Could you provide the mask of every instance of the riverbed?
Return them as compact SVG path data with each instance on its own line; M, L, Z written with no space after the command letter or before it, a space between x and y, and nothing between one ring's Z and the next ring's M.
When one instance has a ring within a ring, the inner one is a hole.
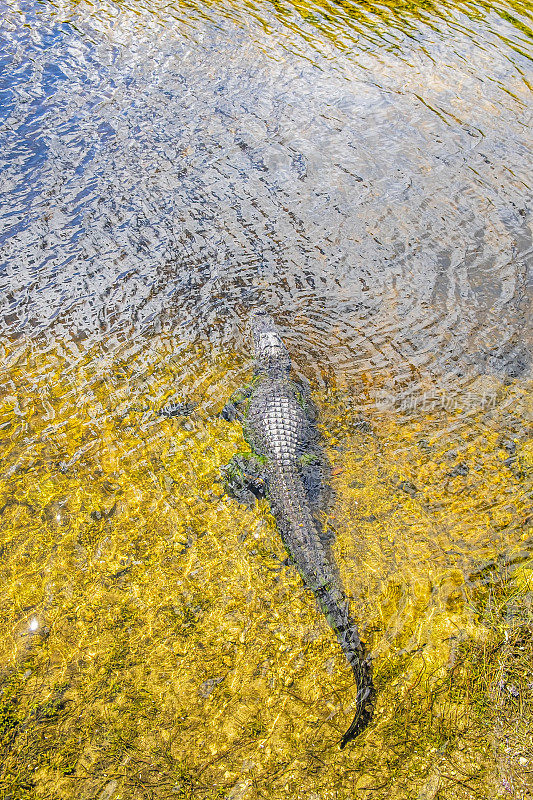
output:
M531 333L531 20L525 2L365 2L78 3L0 2L0 451L1 655L0 738L5 799L118 800L153 798L352 800L356 798L531 798L533 750L527 714L533 719L533 674L516 666L532 636ZM232 392L248 381L253 367L247 319L259 307L273 314L293 359L295 376L310 387L330 468L331 499L320 515L373 662L377 693L374 722L342 752L338 742L354 714L353 678L323 618L287 558L265 500L248 509L225 495L220 469L235 453L248 449L239 424L224 422L219 413ZM183 403L186 414L168 418L157 413L171 400Z

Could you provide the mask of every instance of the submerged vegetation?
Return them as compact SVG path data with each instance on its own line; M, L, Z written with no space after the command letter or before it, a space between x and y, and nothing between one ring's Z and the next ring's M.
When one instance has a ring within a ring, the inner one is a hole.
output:
M527 387L516 382L498 386L498 403L479 411L392 412L370 407L368 387L329 387L316 393L335 495L323 521L335 537L335 555L373 658L378 697L374 724L342 753L337 742L349 719L355 692L350 673L332 635L287 559L266 503L248 510L223 495L219 468L245 446L240 425L224 422L217 414L246 371L234 359L209 362L203 352L162 336L155 340L102 345L18 343L5 347L0 426L2 468L0 503L1 597L0 797L21 800L38 798L120 800L132 798L305 798L309 800L350 800L354 798L531 798L533 767L533 561L531 557L532 451L526 428L530 405ZM183 401L199 403L188 416L168 418L156 414L177 391ZM365 396L369 406L363 417L353 403Z
M530 313L527 266L533 251L528 205L531 9L525 1L367 0L228 0L15 2L2 3L0 310L0 800L493 800L532 800L532 486ZM372 661L378 699L372 724L341 752L338 742L354 715L355 683L336 640L288 559L266 500L242 507L223 492L220 469L246 447L240 425L219 418L224 403L250 376L241 332L251 309L274 310L299 376L308 378L318 408L332 494L321 518Z

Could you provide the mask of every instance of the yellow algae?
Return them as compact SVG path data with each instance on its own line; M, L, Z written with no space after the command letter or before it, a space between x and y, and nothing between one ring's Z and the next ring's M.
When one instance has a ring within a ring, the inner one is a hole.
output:
M351 673L315 603L290 565L265 501L248 510L224 495L219 468L246 445L239 425L221 421L217 411L248 373L234 356L209 359L203 350L162 337L137 343L6 345L0 413L1 439L0 527L2 607L0 726L3 796L15 798L292 798L350 800L355 797L396 798L498 797L504 778L530 757L524 742L507 756L499 745L509 726L530 725L531 698L525 676L527 631L531 631L531 446L526 437L528 393L517 384L501 388L502 404L476 416L461 413L385 414L370 407L361 422L340 389L316 393L334 494L322 520L334 536L333 552L373 659L378 696L374 722L359 739L341 752L337 744L353 714L354 690ZM155 413L175 394L199 404L189 417L167 419ZM515 677L501 679L503 641ZM519 691L519 709L511 691L497 689L502 680Z

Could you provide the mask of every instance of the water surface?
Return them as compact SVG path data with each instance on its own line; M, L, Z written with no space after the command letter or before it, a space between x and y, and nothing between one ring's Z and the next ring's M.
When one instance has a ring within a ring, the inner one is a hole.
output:
M2 693L0 724L7 798L302 798L312 800L526 796L533 751L502 752L492 723L482 727L461 661L464 647L482 647L494 625L493 600L504 577L515 596L531 597L531 228L531 19L523 3L124 3L6 3L0 7L0 239L1 413ZM266 503L248 511L223 495L219 467L245 445L240 427L218 419L223 402L251 375L247 314L260 306L271 311L319 407L335 496L322 521L335 536L335 554L374 661L379 697L374 724L352 747L337 751L355 699L350 675L325 623L289 565ZM172 396L198 404L189 418L166 420L156 414Z

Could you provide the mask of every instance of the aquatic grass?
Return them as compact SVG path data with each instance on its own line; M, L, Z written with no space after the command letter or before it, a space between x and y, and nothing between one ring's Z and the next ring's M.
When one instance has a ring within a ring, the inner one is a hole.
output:
M496 769L493 776L493 796L531 797L533 766L533 585L532 577L533 561L516 567L505 567L499 572L493 573L489 587L477 593L475 600L481 621L487 632L485 640L475 644L463 642L456 650L454 669L461 677L457 687L463 692L475 722L491 742Z
M173 340L163 337L142 344L70 350L60 343L45 350L20 343L4 354L7 378L2 396L0 522L2 607L0 724L2 792L4 798L238 798L469 797L495 796L529 756L524 743L514 745L510 768L498 748L513 726L528 724L526 605L529 589L531 447L526 433L527 389L515 383L502 390L502 405L478 416L352 414L346 396L334 387L314 397L321 411L324 442L332 468L333 499L323 519L335 533L335 556L374 660L378 699L374 724L348 749L337 749L355 698L352 676L313 600L289 564L266 500L248 510L223 495L219 467L245 447L240 426L218 419L217 412L238 384L234 366L223 359L203 362L201 382L188 384L187 364L192 356ZM176 391L200 404L188 418L164 419L155 413ZM511 436L516 450L511 462L505 445Z

